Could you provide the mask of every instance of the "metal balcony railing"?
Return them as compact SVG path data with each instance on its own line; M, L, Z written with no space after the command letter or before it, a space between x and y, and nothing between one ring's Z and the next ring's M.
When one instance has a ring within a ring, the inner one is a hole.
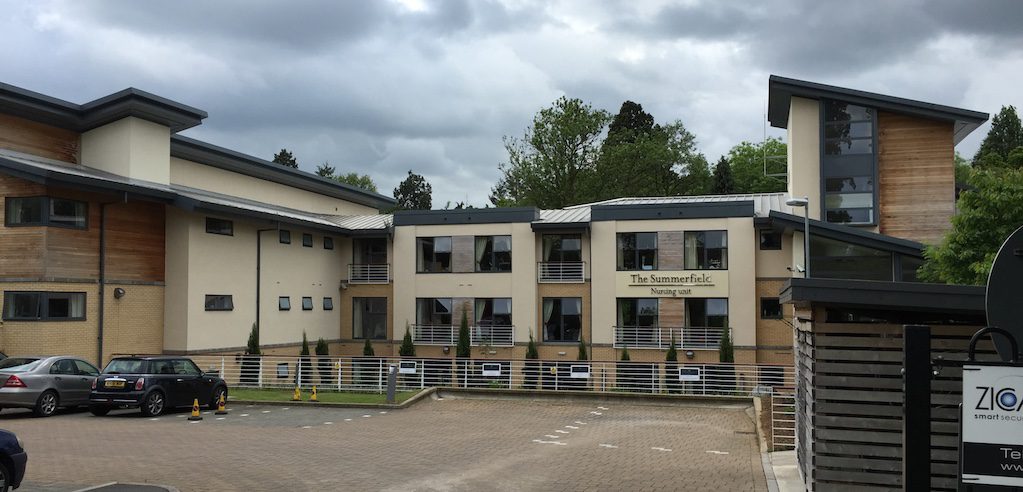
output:
M391 275L390 268L390 264L349 264L349 282L353 284L385 284L389 283Z
M585 262L542 262L538 264L538 281L541 283L577 283L584 282L585 278Z
M719 348L721 337L724 329L719 327L673 327L651 326L614 326L614 347L668 349L673 338L677 349L715 349Z
M508 325L478 325L471 327L471 345L477 346L488 345L494 347L510 347L514 346L514 326Z
M449 325L417 324L412 326L412 336L414 344L425 345L444 345L451 346L457 343L458 326Z

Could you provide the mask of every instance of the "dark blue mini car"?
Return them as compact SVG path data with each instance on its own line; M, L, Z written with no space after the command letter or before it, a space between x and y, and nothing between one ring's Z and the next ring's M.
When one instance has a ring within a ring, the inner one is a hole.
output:
M20 486L25 474L27 459L27 454L20 439L14 433L4 430L0 430L0 492L6 492L12 488L16 489Z

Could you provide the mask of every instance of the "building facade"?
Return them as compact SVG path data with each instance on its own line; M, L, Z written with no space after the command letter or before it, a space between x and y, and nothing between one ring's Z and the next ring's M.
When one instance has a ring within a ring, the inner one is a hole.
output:
M265 353L296 354L303 336L329 341L332 355L359 355L368 339L378 355L394 355L407 329L421 357L453 357L462 319L468 325L474 353L496 358L522 358L532 337L542 358L574 360L581 342L594 360L615 360L627 348L634 360L660 360L673 342L685 359L716 362L722 333L730 333L738 363L792 364L792 313L777 300L783 282L810 269L813 277L913 281L926 243L935 243L948 228L954 208L954 145L987 118L986 114L772 76L769 83L771 124L788 130L788 194L624 198L554 210L521 208L380 212L394 207L395 200L176 134L205 119L205 112L133 88L80 106L9 86L0 86L0 190L5 221L0 231L0 289L3 293L0 349L9 354L69 353L102 363L117 353L239 353L255 326ZM804 211L811 219L809 261L803 251ZM785 204L789 196L807 197L806 211Z

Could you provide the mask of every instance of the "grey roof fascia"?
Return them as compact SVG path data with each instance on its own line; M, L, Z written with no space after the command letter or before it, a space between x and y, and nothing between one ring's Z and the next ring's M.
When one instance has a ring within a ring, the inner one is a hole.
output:
M162 190L115 180L109 180L56 172L32 166L10 159L0 157L0 168L6 174L49 186L60 186L101 193L113 191L127 193L140 197L162 201L172 202L177 194L167 190Z
M756 214L753 200L740 200L742 201L697 203L663 204L609 205L595 205L591 207L591 222L603 221L626 220L688 219L708 218L752 217Z
M793 96L815 99L836 99L847 102L932 119L955 122L954 135L954 144L959 142L988 119L990 114L965 109L835 86L771 75L769 79L768 119L773 127L787 128L790 107L789 102Z
M533 222L531 225L532 230L537 231L568 230L582 230L589 229L591 223L587 222Z
M0 83L0 112L65 129L78 131L80 124L80 105L8 84Z
M501 223L511 223L532 222L539 219L539 210L531 207L495 208L472 209L438 210L422 211L418 210L398 211L393 214L393 226L423 225L468 224Z
M811 234L863 246L912 256L921 257L925 245L917 242L862 230L856 227L838 224L832 224L812 219L810 220ZM770 211L771 224L779 223L798 231L804 231L804 218L799 216L787 214L776 211Z
M182 197L173 204L188 211L205 212L219 215L262 220L267 223L285 224L300 227L304 229L313 230L341 235L352 235L352 231L338 226L331 226L304 221L283 216L206 202L190 197Z
M794 278L786 281L781 290L779 297L781 303L803 302L849 306L863 306L873 308L898 308L904 310L956 312L984 315L986 293L984 286L971 286L882 281L802 278Z
M180 135L171 135L171 156L290 186L380 209L392 207L398 202L392 198L295 169L284 166L225 148Z

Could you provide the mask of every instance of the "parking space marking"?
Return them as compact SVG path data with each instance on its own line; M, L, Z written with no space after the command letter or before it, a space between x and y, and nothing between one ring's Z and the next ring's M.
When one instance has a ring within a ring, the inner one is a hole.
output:
M363 418L369 418L372 416L368 414L365 415L362 415Z
M566 425L565 427L569 429L571 429L576 430L580 428L578 426Z
M200 421L188 421L189 424L196 424L200 423Z
M379 413L383 415L383 414L387 414L389 412L385 411L380 411Z
M245 413L239 415L242 417L246 417L250 415L246 413Z
M333 422L329 421L325 422L324 421L324 425L333 425Z
M562 436L553 435L547 434L549 435L545 435L545 437L553 439L558 439Z
M597 409L600 410L605 410L603 411L609 410L609 408L601 406L598 406Z
M600 412L595 411L591 411L590 414L596 415L599 416L603 414Z
M345 422L350 422L354 419L348 418L344 419Z
M580 425L588 425L584 422L578 421L576 421L573 423Z
M708 453L718 455L727 455L730 453L728 452L713 450L707 450L706 453Z
M663 452L670 452L673 450L671 449L660 447L653 447L650 449Z
M618 447L619 446L608 444L603 443L599 444L599 446L604 448L617 449Z
M565 445L566 445L566 443L558 441L546 441L538 439L535 439L531 441L533 442L543 444Z
M288 410L291 408L289 407L282 407L282 410Z
M161 419L157 418L151 418L148 420L153 421L158 421Z
M261 412L265 414L267 413L271 413L271 411L269 410L264 410Z
M217 417L216 420L224 420L227 418L225 417Z
M568 434L571 432L559 429L557 430L554 431L554 432L562 434Z
M305 429L309 429L313 427L312 426L306 425L307 426L302 426L301 428Z

